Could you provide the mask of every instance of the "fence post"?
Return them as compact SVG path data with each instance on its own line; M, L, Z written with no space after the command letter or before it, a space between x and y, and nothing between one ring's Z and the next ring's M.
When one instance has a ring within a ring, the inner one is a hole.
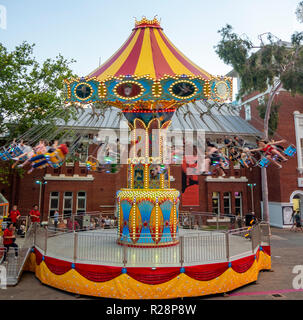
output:
M216 216L216 226L218 232L219 229L219 211Z
M47 243L48 233L48 229L46 225L45 230L45 248L44 255L46 255L47 251Z
M255 232L256 234L255 230L255 226L254 225L250 231L251 238L252 248L252 252L254 255L255 241Z
M225 238L226 252L226 258L228 262L230 258L229 243L229 234L228 230L225 234Z
M76 262L76 261L78 257L77 258L78 246L78 233L76 232L74 232L74 262Z
M127 262L127 245L124 245L123 243L123 262L124 268L126 266Z
M184 261L184 236L180 236L179 239L179 243L180 253L179 251L180 257L180 261L181 267L183 267Z
M37 228L35 223L33 227L34 229L34 243L33 243L35 247L36 243L36 240Z

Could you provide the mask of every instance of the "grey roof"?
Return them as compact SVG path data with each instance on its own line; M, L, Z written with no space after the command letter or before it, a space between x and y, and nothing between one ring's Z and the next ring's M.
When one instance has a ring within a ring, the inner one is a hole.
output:
M260 132L239 116L237 109L233 105L229 104L219 106L215 104L209 109L210 104L206 104L202 101L196 101L198 102L188 104L179 108L172 118L171 130L192 130L203 129L206 133L233 134L254 135L252 136L260 135ZM57 123L59 126L70 127L74 127L78 129L84 129L99 130L100 128L119 129L120 121L125 119L121 110L114 108L109 108L105 110L104 115L94 116L91 108L86 108L78 110L77 120L70 120L65 125L63 121Z

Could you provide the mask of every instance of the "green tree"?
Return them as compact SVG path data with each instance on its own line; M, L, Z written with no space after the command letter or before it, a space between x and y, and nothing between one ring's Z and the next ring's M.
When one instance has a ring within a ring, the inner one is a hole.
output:
M55 123L58 119L62 119L66 121L72 117L75 113L73 106L67 107L64 104L64 84L63 79L68 78L75 77L70 67L74 60L67 60L60 54L54 59L46 59L43 63L38 63L34 56L34 46L24 42L10 52L4 45L0 43L0 134L6 137L0 141L2 145L7 143L34 128L37 133L44 131L51 133L56 131ZM23 169L16 169L12 170L10 162L1 163L0 170L0 184L9 184L11 174L16 174L22 177L23 173Z
M263 135L265 139L268 139L269 129L269 120L272 113L272 107L275 95L282 89L288 90L292 94L303 94L303 48L302 44L303 36L303 32L297 32L293 34L289 43L284 42L274 36L270 33L265 33L259 36L259 45L253 44L251 40L246 37L240 36L233 32L232 26L227 25L217 32L221 35L221 39L215 49L220 58L227 64L232 66L239 76L241 84L237 99L253 92L262 92L266 93L267 99L266 107L264 111L264 126ZM266 169L262 168L263 211L264 215L264 220L269 221L267 179Z
M63 118L67 120L71 115L68 109L64 108L64 97L63 92L64 84L63 79L75 76L69 66L75 61L73 60L67 60L60 54L54 59L46 59L42 64L38 63L33 55L34 51L34 46L24 42L11 51L8 51L3 44L0 43L0 134L7 133L15 137L26 131L34 125L46 119L54 121L58 118Z

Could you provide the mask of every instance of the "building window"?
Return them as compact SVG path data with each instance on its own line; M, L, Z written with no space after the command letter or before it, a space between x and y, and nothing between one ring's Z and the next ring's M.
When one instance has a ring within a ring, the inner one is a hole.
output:
M242 217L242 193L240 192L235 192L235 213L237 216L239 213Z
M246 106L245 104L245 119L246 121L250 121L251 119L251 107L248 103Z
M59 192L50 192L49 209L49 215L52 216L53 216L53 215L56 210L59 210Z
M63 214L66 215L70 215L72 214L73 204L73 193L71 192L66 192L64 193L63 206Z
M77 198L77 213L85 213L86 211L86 192L80 191L79 193L78 191Z
M219 214L220 210L220 193L218 192L213 192L212 195L212 209L213 213Z
M224 192L223 198L224 202L224 214L230 214L231 212L231 196L230 192Z

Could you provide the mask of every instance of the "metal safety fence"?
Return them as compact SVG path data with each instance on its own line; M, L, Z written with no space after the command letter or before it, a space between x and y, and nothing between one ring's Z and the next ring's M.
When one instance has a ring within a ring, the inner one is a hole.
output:
M34 244L45 255L61 259L67 259L75 262L131 266L161 266L192 265L192 264L230 261L240 257L255 254L260 245L270 245L270 231L268 223L259 223L250 228L248 227L217 232L218 231L199 231L181 232L175 239L179 242L174 245L164 245L160 247L155 246L151 247L134 247L132 243L125 244L130 239L125 239L117 243L118 236L117 231L113 229L107 230L100 229L90 230L76 230L71 231L64 229L54 229L37 225L35 230L34 239ZM165 237L171 237L171 235L162 234L162 242ZM145 242L146 239L140 237L140 241ZM124 241L124 245L120 244Z

